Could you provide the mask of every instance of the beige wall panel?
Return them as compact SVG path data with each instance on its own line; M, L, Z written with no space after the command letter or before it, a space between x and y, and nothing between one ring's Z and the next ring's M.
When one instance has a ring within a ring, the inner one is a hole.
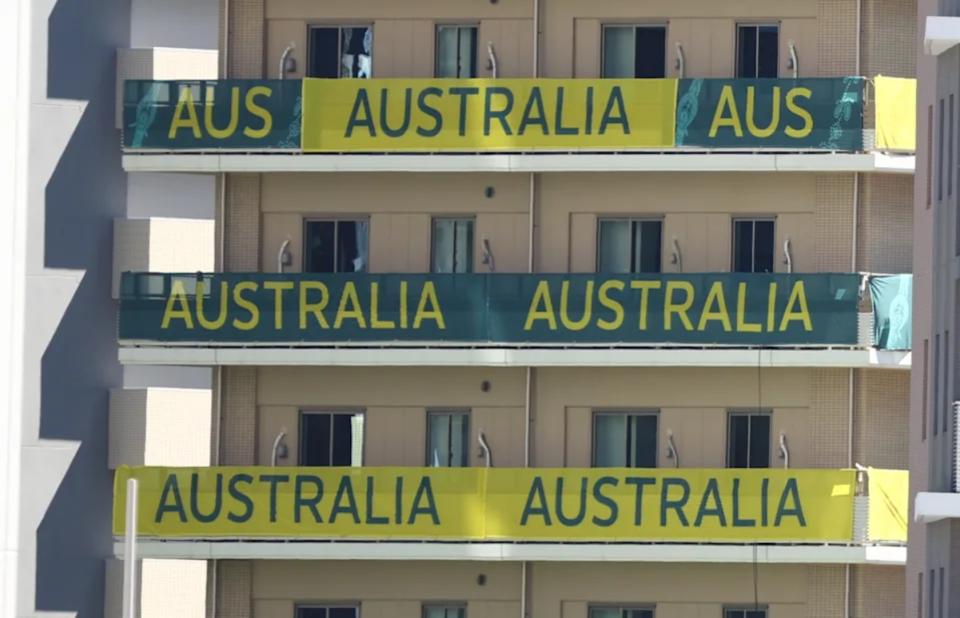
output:
M259 405L375 407L380 406L428 407L437 405L465 407L515 407L524 405L525 375L523 368L408 368L404 367L376 368L343 367L327 368L326 367L260 367L257 395ZM482 393L480 384L484 381L490 381L490 390Z
M583 273L596 272L598 267L597 252L598 236L597 215L593 213L572 213L570 217L569 244L569 262L567 270L574 273Z
M257 451L257 465L270 465L274 440L282 432L287 433L284 441L288 449L288 456L277 461L277 466L296 466L299 462L299 442L298 438L299 424L299 408L295 406L258 406L258 425L259 437Z
M428 78L434 76L434 45L435 33L433 20L395 19L377 19L374 23L373 64L372 71L375 78Z
M908 465L907 440L891 438L894 436L903 436L908 429L909 391L909 374L905 372L884 370L855 370L855 380L856 408L854 426L854 458L857 463L880 468L907 469Z
M426 408L388 407L370 407L365 409L364 438L364 455L363 464L370 466L426 466Z
M346 173L312 174L271 173L263 175L262 192L262 208L264 212L301 213L305 215L391 213L416 213L423 212L439 214L491 212L527 212L529 207L529 177L523 174L509 175L475 174L411 174L389 173L353 174ZM484 189L489 186L495 189L493 198L485 198Z
M441 19L445 21L461 20L467 22L483 18L497 19L520 18L530 18L532 14L532 0L492 3L469 0L446 0L439 6L433 2L398 2L394 0L354 0L350 2L317 2L313 0L266 0L266 18L271 19L293 18L344 23L360 19L422 19L426 20Z
M376 601L372 600L362 602L361 607L361 612L362 618L422 618L422 604L417 601L404 601L396 600Z
M253 618L293 618L295 609L295 602L291 600L274 600L254 600L253 605Z
M694 53L686 55L685 60L687 64L686 77L728 78L735 74L735 22L730 19L708 19L694 19L691 35L692 48Z
M904 566L853 565L852 570L853 605L852 616L857 618L879 616L905 616L906 582ZM931 610L928 615L932 618L934 614Z
M255 601L272 599L295 600L303 599L320 600L405 601L424 602L454 599L473 601L515 601L520 595L520 563L459 562L447 561L424 562L318 561L254 561L253 596ZM485 585L479 586L476 577L481 574L487 575Z
M518 78L533 76L532 44L533 28L532 19L482 19L478 33L478 49L480 56L478 67L478 77L490 77L493 73L488 69L487 56L487 44L492 43L496 53L499 78Z
M470 410L471 439L468 449L472 466L485 466L485 459L479 446L479 437L481 430L490 448L494 467L523 467L524 437L524 407L495 408L489 407L476 407Z
M672 431L674 435L674 443L679 455L680 467L724 467L726 463L725 438L726 432L726 408L662 408L660 414L660 453L658 458L662 467L674 467L675 461L666 458L667 442L667 432Z
M468 601L467 614L470 618L501 618L520 615L520 609L521 605L519 601ZM384 618L391 618L388 615Z
M267 20L266 25L266 46L265 77L272 79L277 79L279 71L279 63L284 50L292 42L294 46L288 57L293 59L296 65L296 71L285 73L286 79L299 79L305 76L308 66L307 21L300 19L287 19L285 20Z
M506 273L519 273L528 272L529 215L525 213L493 213L481 212L476 214L474 272L487 272L489 267L481 263L483 252L483 240L488 239L494 258L494 264L497 272Z
M776 239L774 268L776 272L786 272L788 267L785 263L784 243L789 238L792 258L793 272L799 273L814 272L816 267L819 240L814 233L814 216L812 212L802 214L778 214L775 229Z
M574 55L574 65L573 78L597 78L601 76L601 60L602 52L601 25L600 20L588 18L576 18L574 22L574 38L571 51ZM550 76L562 77L564 68L559 61L550 62L553 59L547 58Z
M379 272L421 273L430 271L432 221L429 214L398 214L371 214L369 236L370 272Z
M814 77L818 75L819 68L818 47L817 49L818 24L817 20L812 18L790 18L781 20L779 60L780 64L779 72L781 77L787 78L793 76L793 71L789 67L790 54L789 47L790 41L794 43L795 48L798 59L798 76L803 77Z
M811 458L812 447L811 442L815 429L812 425L810 410L806 408L794 408L778 407L773 410L773 417L771 423L771 443L770 466L774 468L783 467L785 462L780 453L779 444L780 435L784 434L790 459L790 468L802 468L817 467L817 462Z
M589 603L658 603L658 617L662 609L674 604L696 605L713 610L706 615L719 616L717 610L724 604L753 602L754 594L752 566L745 564L710 565L706 564L616 564L536 563L533 568L534 584L531 588L533 618L555 618L561 614L564 618L584 618ZM758 572L759 602L773 604L772 618L803 616L803 607L807 602L807 568L800 565L764 565ZM691 615L674 612L667 615L682 615L686 618ZM586 570L591 577L583 577Z
M572 468L586 468L592 466L593 412L591 407L565 407L562 423L557 423L563 432L564 440L563 459L559 465Z
M261 267L264 272L277 272L277 260L280 249L285 241L290 240L287 250L291 255L291 265L284 267L284 272L301 272L303 264L303 217L298 214L274 213L267 213L262 216L263 225L261 232Z

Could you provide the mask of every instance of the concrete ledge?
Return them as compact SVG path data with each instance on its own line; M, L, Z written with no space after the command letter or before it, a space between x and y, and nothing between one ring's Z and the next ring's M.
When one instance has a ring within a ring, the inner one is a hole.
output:
M167 541L140 539L136 545L142 558L173 559L244 559L364 560L552 561L583 562L632 562L743 563L786 564L874 564L903 565L906 561L906 548L901 546L785 545L761 545L673 544L553 544L370 542L235 541L176 540ZM121 540L114 543L114 554L122 557L124 545Z
M944 53L960 42L960 17L942 16L927 16L924 35L924 49L926 54L935 56Z
M915 499L914 518L916 522L931 523L945 519L960 518L960 494L947 492L918 492Z
M586 348L454 348L450 347L418 348L385 347L379 348L339 347L335 348L221 347L185 346L175 347L144 346L119 348L119 359L122 364L207 366L232 365L274 366L281 365L312 366L449 366L522 367L771 367L876 368L910 370L912 353L903 351L882 351L871 349L822 349L624 348L608 349Z
M122 158L124 170L130 172L417 172L427 173L450 172L513 172L517 173L584 172L861 172L914 174L914 155L890 155L883 153L718 153L677 151L666 153L548 153L524 154L308 154L279 152L274 154L252 153L190 153L124 154Z

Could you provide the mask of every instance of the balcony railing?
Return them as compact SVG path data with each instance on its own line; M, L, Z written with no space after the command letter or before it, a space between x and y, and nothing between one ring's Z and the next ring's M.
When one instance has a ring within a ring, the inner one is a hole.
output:
M901 544L906 541L907 472L869 470L869 484L853 470L711 469L672 469L342 468L198 468L120 467L115 477L114 534L124 535L127 479L138 479L137 534L145 537L190 539L401 540L457 542L623 542Z
M818 347L837 346L909 349L910 317L909 276L871 278L874 332L862 332L860 274L666 274L644 275L560 274L199 274L124 273L121 282L119 339L127 345L201 344L215 347L255 345L300 346L410 344L418 346L659 346Z
M256 80L176 81L126 80L123 95L123 146L129 151L456 152L606 152L710 150L859 152L865 150L912 151L915 119L911 95L916 81L877 77L875 99L865 123L864 77L789 79L637 79L490 79Z

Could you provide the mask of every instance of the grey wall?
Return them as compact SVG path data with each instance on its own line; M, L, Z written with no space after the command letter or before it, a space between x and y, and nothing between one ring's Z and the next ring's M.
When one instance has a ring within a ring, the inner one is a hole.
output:
M205 49L217 49L219 9L217 0L131 0L131 47L152 47L157 46Z
M110 293L113 218L124 215L126 186L113 116L116 48L129 45L130 11L127 1L35 0L30 3L31 22L30 75L29 155L26 162L28 195L23 403L20 516L20 552L18 558L18 615L28 616L57 611L84 618L103 616L104 559L111 554L111 475L106 466L108 389L121 383L122 376L116 350L116 308Z

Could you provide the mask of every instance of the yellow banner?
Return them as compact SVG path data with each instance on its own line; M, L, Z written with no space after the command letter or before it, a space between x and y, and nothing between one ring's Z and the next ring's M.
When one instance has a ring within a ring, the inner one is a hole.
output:
M304 152L339 151L470 151L592 150L670 147L674 145L677 79L605 80L535 79L447 79L377 80L305 79L303 83L303 127L302 148Z
M869 519L868 532L870 541L906 542L908 525L909 483L909 472L904 470L885 470L869 468L868 473L869 509Z
M849 542L852 538L854 472L848 470L598 469L364 468L119 468L115 477L114 534L124 534L126 481L138 478L138 534L145 536L193 538L242 537L277 538L556 541Z
M914 151L916 147L916 79L877 76L874 80L875 89L876 129L876 147L880 150Z

